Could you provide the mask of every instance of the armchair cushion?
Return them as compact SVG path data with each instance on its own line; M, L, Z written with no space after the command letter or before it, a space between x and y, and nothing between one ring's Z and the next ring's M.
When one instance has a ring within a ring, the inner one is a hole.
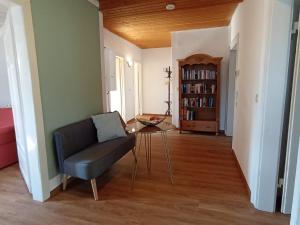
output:
M68 158L64 162L64 170L66 174L86 180L88 180L98 176L101 174L122 157L135 146L135 135L131 134L128 136L101 143L96 144L89 147L83 151L75 154Z
M126 137L127 135L124 128L122 123L118 112L113 112L111 113L107 113L101 114L94 116L92 116L93 121L97 131L98 142L100 143L122 137Z

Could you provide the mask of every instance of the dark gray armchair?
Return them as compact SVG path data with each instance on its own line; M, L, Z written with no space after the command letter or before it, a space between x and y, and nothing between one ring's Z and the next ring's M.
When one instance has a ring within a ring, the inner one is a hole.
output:
M102 174L127 153L131 150L134 156L134 164L132 176L132 185L133 185L135 178L137 166L137 160L135 152L135 134L128 134L127 137L118 138L113 140L102 143L98 143L97 135L97 131L93 123L92 119L88 119L69 125L59 129L54 132L54 142L57 154L60 173L64 175L63 184L63 190L65 190L67 185L67 177L74 177L86 180L90 180L92 187L95 200L98 200L98 192L95 178Z

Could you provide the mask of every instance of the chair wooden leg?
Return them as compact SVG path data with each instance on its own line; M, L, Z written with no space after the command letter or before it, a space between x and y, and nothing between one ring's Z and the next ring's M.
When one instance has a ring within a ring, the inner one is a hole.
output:
M93 191L94 198L97 202L99 200L98 195L98 193L96 179L95 178L91 180L92 189Z
M63 176L63 191L65 191L67 187L67 181L68 177L65 173Z

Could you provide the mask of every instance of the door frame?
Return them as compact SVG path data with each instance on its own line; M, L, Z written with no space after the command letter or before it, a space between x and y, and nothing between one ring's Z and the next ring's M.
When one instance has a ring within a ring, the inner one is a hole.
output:
M8 9L14 13L19 13L18 16L21 16L23 20L18 26L22 30L22 35L26 35L21 43L18 43L17 50L23 51L27 56L22 57L26 63L18 63L19 70L26 71L28 76L24 76L21 82L30 90L25 94L26 104L29 103L28 109L31 111L25 115L26 122L25 125L25 130L27 141L27 147L29 163L30 179L32 196L34 200L43 202L50 197L49 181L45 139L42 107L40 89L37 61L32 16L30 0L0 0ZM17 12L17 9L22 9Z
M20 17L16 15L15 9L7 10L6 19L3 27L4 29L3 37L2 42L4 46L4 50L6 62L8 82L9 89L14 122L15 136L16 139L17 153L19 164L19 168L25 182L30 193L31 193L31 186L29 158L26 136L25 127L26 120L25 114L31 110L26 110L26 107L30 107L31 103L26 104L27 99L23 98L26 91L32 89L24 85L25 82L21 83L22 78L21 78L20 74L24 74L26 76L28 73L24 64L28 61L26 56L23 55L25 52L20 51L20 47L18 47L18 43L19 44L23 45L22 40L24 37L24 32L22 37L22 32L18 30L16 24L19 23ZM13 18L13 14L15 14L15 18ZM18 61L22 56L22 60ZM20 37L16 37L17 34ZM23 68L23 71L20 70Z
M117 89L119 89L120 93L120 97L119 95L121 105L120 106L121 108L119 112L124 121L126 121L126 110L125 87L125 62L124 58L120 56L114 55L114 59L113 57L114 62L113 64L115 68L115 82L114 80ZM109 97L109 106L111 107L111 93L110 91L108 95ZM111 109L110 107L110 111L112 111ZM117 69L118 66L118 71Z
M258 162L255 166L255 180L253 186L253 190L251 193L251 201L257 209L269 212L275 212L278 181L279 163L281 147L281 138L283 126L285 101L289 62L290 42L290 36L292 28L293 12L293 0L275 0L264 3L267 10L265 14L266 18L264 41L266 51L262 52L264 59L264 67L262 70L265 75L262 79L262 84L259 92L262 97L260 100L259 95L255 96L256 101L261 101L262 113L257 123L260 127L259 151L253 157L254 161Z
M292 209L291 220L290 225L299 225L300 223L300 154L298 154L297 166L296 173L295 182L293 204ZM299 140L299 145L298 152L300 152L300 142Z
M282 208L282 212L286 214L291 214L291 207L293 199L293 194L296 170L295 169L297 165L298 148L299 140L299 124L296 123L299 110L298 111L300 94L299 92L300 90L300 82L299 78L300 68L299 69L300 58L299 51L300 47L299 36L297 38L296 52L294 69L293 78L293 85L292 90L290 111L288 131L288 136L286 152L285 164L284 179L283 187ZM298 23L298 31L300 27Z
M238 74L239 76L238 70L239 42L239 34L237 34L230 45L229 69L227 85L226 112L225 132L226 136L230 136L234 137L235 124L235 120L237 105L238 98L237 93L237 84ZM230 72L230 65L232 62L232 57L231 57L234 51L235 57L234 80L233 87L233 96L230 96L230 89L229 91L230 85L230 76L232 75ZM229 110L230 105L229 103L230 99L230 97L233 97L233 109ZM232 130L228 130L228 124L232 122L231 126ZM229 111L231 111L232 115L229 114ZM231 122L228 118L232 118Z
M106 75L105 64L105 53L104 40L104 36L103 29L104 31L103 19L103 15L101 11L99 9L99 24L100 50L101 66L102 90L102 100L103 112L108 112L110 108L109 106L107 89L106 88L106 78L105 73ZM88 0L90 2L93 4L92 2ZM99 3L97 6L99 7Z

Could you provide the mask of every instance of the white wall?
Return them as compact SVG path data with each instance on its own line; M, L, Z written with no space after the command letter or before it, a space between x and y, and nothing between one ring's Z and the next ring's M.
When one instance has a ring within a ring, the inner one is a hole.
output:
M10 95L9 90L8 77L6 61L4 47L3 38L0 30L0 108L5 107L10 107L11 105Z
M237 77L236 90L238 92L236 102L237 102L234 126L233 144L233 148L240 164L249 186L252 191L255 187L254 181L255 165L251 164L255 149L259 148L261 129L255 121L259 120L258 116L262 110L261 105L256 104L255 97L258 92L261 82L261 71L263 67L262 55L263 55L264 44L263 33L265 28L264 25L263 4L259 4L260 1L255 0L247 1L247 0L238 7L232 19L230 28L230 44L239 35L238 59L237 66L240 75Z
M116 55L125 58L125 63L128 58L136 62L142 63L142 51L140 48L124 39L114 34L103 27L104 46L113 50ZM127 121L133 119L135 116L135 103L134 80L134 66L131 67L130 68L126 62L124 71L125 75L125 102L126 114L125 116Z
M237 9L231 21L230 38L230 43L239 37L238 62L239 75L236 84L236 88L238 92L234 131L233 148L236 154L251 191L251 200L255 207L261 210L273 212L276 200L278 163L281 141L281 134L284 106L284 102L287 72L290 32L291 0L245 0Z
M172 57L171 52L172 52L171 48L155 48L151 49L142 49L142 61L143 69L142 67L143 81L143 112L150 114L165 114L167 110L167 104L164 102L168 100L168 91L167 74L163 69L170 66L172 69Z
M183 59L191 55L201 53L207 54L216 57L223 57L221 68L221 99L220 122L220 129L224 130L225 125L225 121L227 96L227 90L228 64L229 53L228 36L228 27L222 27L220 28L200 29L196 30L182 31L172 33L172 61L174 74L173 87L173 123L178 126L179 122L179 111L178 100L179 96L178 85L178 59Z
M142 50L138 47L132 43L111 32L105 28L103 28L104 42L104 47L107 47L113 50L117 55L125 58L129 57L133 59L133 60L141 63L142 61Z

